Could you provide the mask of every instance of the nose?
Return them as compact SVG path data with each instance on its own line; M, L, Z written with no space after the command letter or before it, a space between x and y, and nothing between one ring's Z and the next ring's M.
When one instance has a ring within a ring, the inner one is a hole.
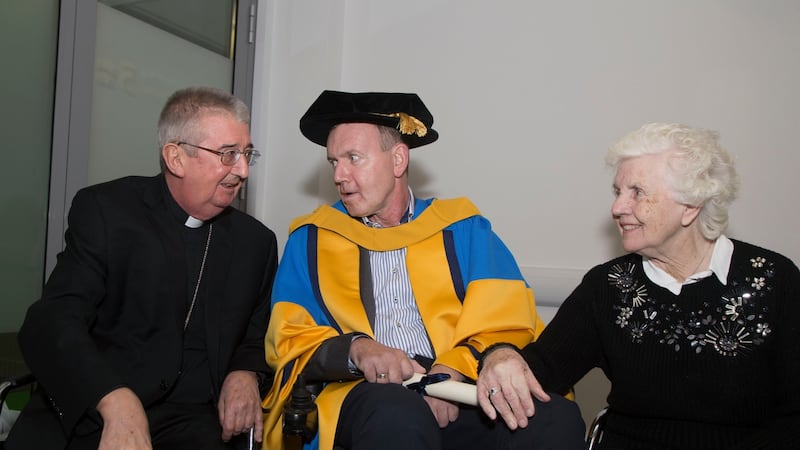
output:
M345 164L338 164L334 166L333 173L333 179L335 184L339 184L347 180L348 172L345 168Z
M629 209L629 200L623 195L621 194L616 196L611 206L611 213L613 217L618 217L626 213Z
M248 178L249 174L249 164L246 157L244 155L240 155L239 159L235 162L231 169L231 173L239 177L243 180Z

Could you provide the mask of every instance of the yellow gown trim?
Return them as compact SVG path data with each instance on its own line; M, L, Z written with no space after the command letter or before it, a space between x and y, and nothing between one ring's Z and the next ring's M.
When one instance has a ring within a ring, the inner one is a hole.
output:
M437 357L434 364L444 364L472 379L477 378L477 362L469 346L480 352L493 343L506 342L522 347L540 333L543 325L535 310L533 293L523 280L487 279L469 282L463 303L455 291L441 231L456 222L480 214L477 208L466 198L447 200L435 200L414 221L391 228L371 228L327 205L293 221L290 232L309 224L317 227L318 281L327 309L343 333L359 332L375 337L362 303L359 279L359 246L374 251L387 251L405 248L410 281L424 323ZM270 409L264 432L268 448L282 448L281 413L295 380L314 352L325 339L337 336L338 332L331 326L317 324L302 305L275 299L266 340L267 359L270 366L277 367L275 385L279 387L288 363L295 361L284 387L271 390L264 402L264 407ZM319 418L319 449L331 449L341 405L345 396L360 381L330 382L316 400ZM518 302L497 302L495 298L520 298Z

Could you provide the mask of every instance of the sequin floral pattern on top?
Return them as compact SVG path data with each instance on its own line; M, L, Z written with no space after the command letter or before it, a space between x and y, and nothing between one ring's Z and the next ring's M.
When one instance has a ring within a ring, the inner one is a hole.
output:
M633 343L641 343L646 339L652 338L678 352L691 351L698 354L704 351L712 351L724 356L734 357L748 352L764 341L771 331L768 319L768 307L758 300L773 289L770 282L775 275L774 264L762 257L751 258L744 278L732 276L724 293L720 298L702 300L698 308L686 311L676 303L665 303L651 296L644 282L645 274L637 272L637 265L632 262L615 264L609 269L608 282L617 290L618 298L614 308L616 312L615 324L626 332Z

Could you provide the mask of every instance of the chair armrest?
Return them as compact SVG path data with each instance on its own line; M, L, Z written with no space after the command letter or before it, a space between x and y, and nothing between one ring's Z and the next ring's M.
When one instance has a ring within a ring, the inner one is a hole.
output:
M4 404L9 393L18 388L24 386L29 385L35 383L36 379L32 374L29 373L24 375L17 377L5 380L0 383L0 407Z
M602 438L606 415L608 411L608 407L605 407L598 412L588 430L586 440L588 450L594 450Z

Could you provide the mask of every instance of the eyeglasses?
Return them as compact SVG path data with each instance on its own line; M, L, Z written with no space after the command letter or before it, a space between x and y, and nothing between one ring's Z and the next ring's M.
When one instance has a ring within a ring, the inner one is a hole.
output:
M176 145L187 145L219 155L223 165L234 166L243 154L249 166L253 166L261 155L259 151L252 148L250 148L243 150L239 150L234 148L220 151L197 145L182 141L178 141Z

